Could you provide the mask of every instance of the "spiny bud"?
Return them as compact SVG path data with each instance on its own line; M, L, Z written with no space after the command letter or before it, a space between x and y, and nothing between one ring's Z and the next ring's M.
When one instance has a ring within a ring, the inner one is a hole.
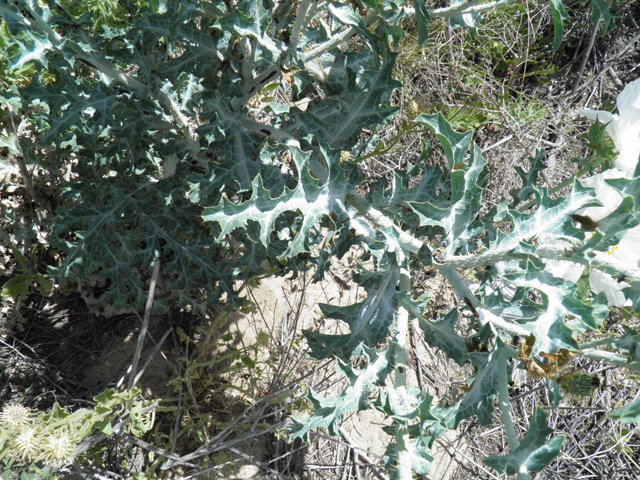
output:
M28 462L39 459L41 450L40 447L40 438L39 440L37 429L33 427L29 427L24 429L12 440L11 445L10 455L23 461Z
M71 462L77 447L77 443L73 435L67 429L62 429L54 432L43 440L42 451L43 449L42 459L47 463L53 466L57 466L63 464Z
M0 415L0 425L4 431L5 430L12 432L17 432L31 423L32 411L28 408L18 403L14 404L8 404L4 406Z
M340 160L341 163L345 163L350 161L353 157L353 156L354 155L349 152L345 151L341 151Z
M579 372L575 372L570 374L560 376L557 381L562 389L567 395L577 398L583 398L591 395L592 393L599 384L598 377Z
M409 118L413 119L422 113L426 112L426 105L422 102L415 100L410 100L406 105L406 113Z

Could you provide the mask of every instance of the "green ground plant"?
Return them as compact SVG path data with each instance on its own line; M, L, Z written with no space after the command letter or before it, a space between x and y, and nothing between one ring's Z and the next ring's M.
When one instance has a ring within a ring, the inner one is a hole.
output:
M365 176L361 160L373 151L386 152L377 131L401 112L391 101L400 84L393 76L405 22L416 22L418 46L427 46L429 22L438 18L472 33L481 28L481 13L505 7L511 1L454 3L450 8L428 9L422 1L367 0L363 2L270 1L30 2L0 2L6 75L2 79L4 148L18 165L35 165L57 176L61 191L49 237L59 255L50 272L57 282L105 278L105 300L115 309L142 308L148 299L146 284L152 268L160 266L167 293L150 305L155 313L178 307L201 311L224 300L233 309L243 302L237 285L268 274L296 276L313 266L315 280L323 279L333 257L341 258L354 246L365 252L351 278L368 294L364 300L349 306L319 305L323 316L345 322L350 333L335 335L304 331L313 359L334 359L348 386L337 396L329 399L309 390L313 415L294 419L288 436L309 441L311 433L321 427L336 435L343 414L375 407L393 422L385 463L389 476L405 480L428 473L432 458L429 451L438 437L470 417L488 425L497 399L511 453L483 460L495 472L525 479L545 468L558 454L565 438L547 425L547 412L537 406L525 435L519 436L513 424L508 386L514 362L546 380L551 408L557 407L564 393L585 395L589 378L560 376L560 368L577 356L638 370L638 332L630 331L607 341L613 352L579 340L581 334L600 328L612 305L640 309L640 277L634 245L640 220L636 205L640 183L637 147L625 133L636 120L637 82L628 86L618 100L619 116L587 111L605 123L619 153L613 167L581 182L574 178L567 196L556 198L536 181L545 167L542 150L530 159L530 171L517 170L523 186L488 211L482 205L488 170L471 132L458 133L441 113L418 112L402 129L430 132L442 151L441 163L432 161L433 149L425 140L419 160L374 181ZM427 343L474 372L463 391L451 405L436 403L429 393L406 385L408 320L416 319ZM427 267L440 271L465 305L432 319L425 313L431 299L411 292L411 276ZM527 122L540 113L539 106L518 97L505 97L505 111ZM555 33L548 50L560 49L566 11L560 0L550 0ZM610 413L622 421L640 421L640 400ZM614 17L606 2L593 0L594 11L610 30ZM591 295L577 295L576 272L588 271ZM252 352L239 348L232 360L257 369ZM162 471L195 453L156 459ZM495 68L511 68L511 59L496 47L489 55L500 59ZM460 272L473 270L479 283L472 290ZM27 118L28 130L9 129ZM25 186L37 180L23 169ZM201 427L189 426L199 436Z
M19 403L5 405L0 414L0 459L3 463L3 477L8 477L11 471L15 470L21 473L21 480L51 477L62 467L75 461L81 464L98 457L99 447L95 446L99 440L114 433L114 429L122 433L129 433L139 438L153 427L154 406L144 401L138 388L128 391L117 393L112 389L106 390L94 398L96 406L92 409L82 409L70 413L56 403L50 411L38 414Z

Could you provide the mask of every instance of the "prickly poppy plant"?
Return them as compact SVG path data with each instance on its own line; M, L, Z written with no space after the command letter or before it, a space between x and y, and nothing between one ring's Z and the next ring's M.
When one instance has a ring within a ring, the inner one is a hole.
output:
M282 275L313 268L316 281L323 278L332 257L341 257L355 245L367 252L352 277L368 293L365 301L349 306L320 305L323 315L346 322L350 331L342 336L305 332L313 358L334 358L349 385L335 399L308 392L315 414L294 420L289 435L305 439L320 426L335 434L343 413L376 407L394 421L386 459L390 476L405 479L430 471L430 449L439 435L473 416L482 426L489 423L498 398L511 453L484 460L495 471L527 478L556 458L564 438L548 427L544 410L536 409L525 437L518 438L511 418L508 387L513 361L548 381L549 398L556 407L563 393L558 383L561 365L571 356L582 356L639 369L637 331L608 342L616 353L577 343L578 335L601 325L611 304L640 308L639 269L611 253L626 250L626 240L640 223L636 204L640 191L637 143L619 144L620 134L636 118L623 99L618 117L599 117L601 122L610 121L616 147L624 154L624 175L603 174L590 183L575 181L567 197L552 198L546 188L536 186L544 151L530 159L530 171L518 170L524 186L491 210L482 209L487 170L479 148L472 143L472 132L455 132L441 114L418 114L411 125L433 132L446 156L446 167L431 166L427 144L419 161L361 189L366 179L357 160L376 147L376 130L400 113L390 102L400 84L392 78L404 20L417 21L420 46L426 45L428 21L439 17L472 31L481 27L481 12L507 3L454 2L452 7L429 11L417 0L409 7L393 0L337 1L286 0L138 1L107 2L100 10L78 1L0 1L2 54L1 92L4 114L29 125L29 136L10 129L2 144L27 170L38 167L57 175L64 191L49 238L61 257L54 273L59 281L98 275L106 279L106 298L115 309L144 306L149 267L160 261L163 281L171 293L153 306L161 312L173 303L198 309L226 298L232 306L239 301L234 282L269 273ZM416 318L428 344L440 348L460 366L470 364L475 372L463 392L450 406L438 405L428 393L406 386L406 345L409 320ZM439 269L463 301L473 320L463 324L456 309L436 319L423 315L430 299L412 295L411 273L425 267ZM565 278L569 264L589 273L593 295L577 295L575 273ZM550 0L558 47L567 13L559 0ZM612 413L617 419L640 421L640 400ZM591 278L591 274L624 279L613 294ZM472 289L460 278L460 269L477 269L478 282ZM593 4L612 29L612 14L604 1ZM350 361L363 356L366 366L357 370ZM566 390L583 385L562 378ZM518 348L515 336L526 339Z

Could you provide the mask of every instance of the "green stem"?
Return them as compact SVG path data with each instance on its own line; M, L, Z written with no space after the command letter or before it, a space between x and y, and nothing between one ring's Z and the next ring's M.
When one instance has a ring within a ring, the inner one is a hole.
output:
M519 442L511 414L510 407L510 401L508 389L507 363L505 358L505 361L500 363L498 367L498 378L499 396L502 420L504 424L508 442L511 449L513 451L519 446Z
M306 21L310 6L311 6L311 0L301 0L300 5L299 3L296 19L292 29L289 45L290 51L295 51L298 45L299 40L302 33L302 29L308 25Z
M424 129L420 128L414 130L411 126L408 130L401 129L399 133L391 139L391 143L387 144L384 148L380 149L377 145L373 151L365 155L359 157L351 162L353 163L359 163L371 157L383 155L390 152L395 145L396 145L403 135L415 133L420 133L424 131Z
M627 358L623 356L616 353L600 350L588 348L578 352L578 355L594 360L617 365L623 367L630 368Z
M399 304L398 308L396 324L396 337L394 361L395 366L394 379L396 388L402 387L406 387L406 348L408 333L409 312L404 305ZM399 296L402 298L408 295L410 290L409 272L405 265L400 269L399 286Z
M520 445L511 414L509 393L508 388L507 362L505 357L499 361L498 372L498 378L499 398L501 410L501 414L505 429L509 446L512 452ZM530 480L530 476L525 467L522 471L518 472L518 480Z

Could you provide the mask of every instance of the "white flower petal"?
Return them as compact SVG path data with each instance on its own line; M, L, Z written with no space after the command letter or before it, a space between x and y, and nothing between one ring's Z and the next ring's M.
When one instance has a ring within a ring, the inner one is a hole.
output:
M576 284L581 276L585 266L565 260L548 260L545 265L545 270L552 274L554 276Z
M607 298L609 306L623 306L625 302L625 298L622 290L629 286L624 282L619 283L612 276L600 271L596 269L592 269L589 274L589 278L591 290L596 294L604 292Z
M626 85L617 98L617 105L619 113L618 126L618 139L614 138L614 142L620 153L615 163L616 167L626 172L628 179L634 171L640 154L640 78Z
M589 207L578 210L578 214L587 216L591 218L595 221L598 221L612 213L622 202L623 198L619 192L604 181L607 179L624 178L626 173L614 168L580 181L584 187L594 188L596 192L596 198L604 205L601 207Z
M638 119L640 119L640 79L636 79L625 86L623 90L619 95L617 99L617 106L621 117L632 117L634 116Z
M485 294L488 296L492 294L496 290L500 290L502 296L505 301L510 302L513 298L516 292L517 287L515 285L508 282L498 277L491 282L491 284L485 287Z
M601 123L606 124L608 123L607 132L613 139L614 135L614 126L618 119L618 115L615 115L608 111L587 109L582 109L578 112L585 116L589 119L593 121L597 120Z
M630 270L637 270L640 259L640 226L637 226L627 231L618 245L618 247L611 255L620 261L625 263Z
M627 178L630 178L633 174L637 165L640 153L640 138L638 138L635 145L631 146L620 151L615 161L615 166L621 170L625 171L627 174ZM638 127L640 130L640 125Z

